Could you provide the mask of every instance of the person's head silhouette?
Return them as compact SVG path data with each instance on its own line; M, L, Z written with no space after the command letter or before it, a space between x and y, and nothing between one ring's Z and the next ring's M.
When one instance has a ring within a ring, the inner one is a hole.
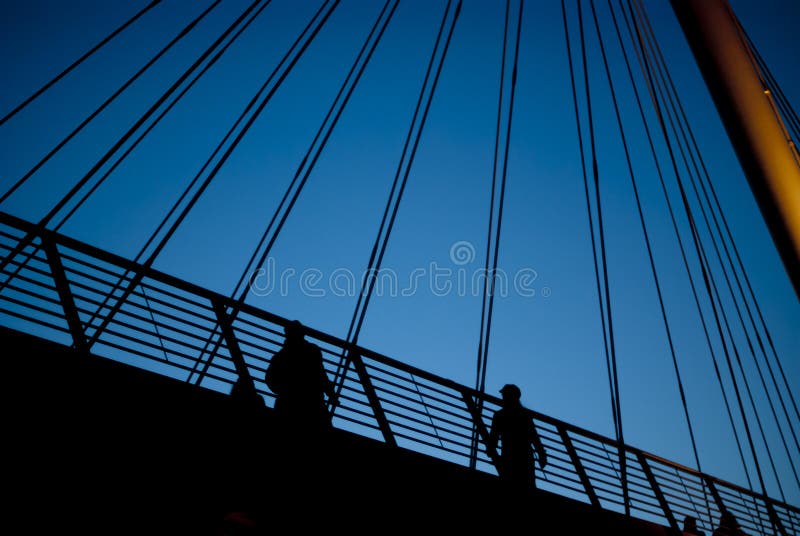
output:
M697 519L690 515L684 517L683 532L693 534L697 534Z
M285 337L287 342L296 342L304 340L304 335L305 329L301 322L293 320L286 324L284 329Z
M519 404L521 396L521 392L518 386L511 384L505 384L500 390L503 400L504 405L509 406L507 405Z
M739 524L735 517L731 512L726 510L727 511L722 512L719 524L720 529L733 531L739 528Z

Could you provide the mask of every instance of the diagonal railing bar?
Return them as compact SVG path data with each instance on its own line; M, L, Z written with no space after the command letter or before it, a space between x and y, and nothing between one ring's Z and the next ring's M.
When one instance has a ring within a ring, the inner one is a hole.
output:
M709 527L713 524L713 519L711 513L709 501L707 496L704 496L705 501L706 511L701 513L695 502L695 495L690 492L690 486L687 486L686 481L677 469L673 467L673 471L679 482L685 495L689 501L693 513L699 521L703 522L703 513L707 514Z
M234 332L230 317L225 309L225 305L221 299L213 299L212 304L227 347L235 366L238 378L233 387L231 394L246 399L251 399L263 405L263 400L258 394Z
M409 376L412 382L413 386L415 390L418 395L420 402L426 414L439 443L443 446L442 440L439 436L438 429L430 413L429 406L425 401L421 391L420 391L418 382L416 380L413 374L409 373Z
M776 532L782 536L788 536L789 533L786 530L780 518L777 514L773 505L769 501L765 501L766 506L769 518L771 522L776 530Z
M82 325L75 303L56 244L51 237L41 237L42 246L45 252L53 278L64 312L64 316L73 339L73 347L82 352L87 351L86 339Z
M385 442L389 445L396 446L396 441L385 412L373 384L366 367L360 354L356 352L347 354L347 358L351 361L363 387L365 393L373 410L375 418L379 426Z
M557 427L562 441L568 453L578 475L585 489L586 494L593 506L600 507L600 502L598 497L585 470L576 450L566 430L562 427Z
M488 445L489 441L489 431L486 427L478 406L473 399L474 393L465 388L461 390L462 398L472 416L475 428L481 441L484 445ZM487 454L491 459L493 464L497 467L498 463L497 455L494 449L487 449ZM472 462L472 453L470 453L470 457Z
M668 521L670 526L675 532L679 532L678 524L670 506L649 465L647 459L642 452L638 453L638 460L643 469L647 479L650 483L651 489L655 495Z

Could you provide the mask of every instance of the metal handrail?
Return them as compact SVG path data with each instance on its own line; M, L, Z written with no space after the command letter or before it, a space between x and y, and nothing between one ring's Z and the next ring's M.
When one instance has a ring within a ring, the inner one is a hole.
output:
M0 277L0 317L14 319L15 328L63 342L65 333L72 335L71 345L80 348L89 339L84 319L93 316L100 296L114 287L114 281L126 274L147 290L148 304L135 303L144 294L133 288L115 316L96 340L90 352L191 381L199 363L208 370L199 381L206 388L246 395L269 406L274 398L264 384L262 375L281 343L281 329L289 320L100 249L0 212L0 252L14 252L21 239L16 234L35 237L27 251L8 261ZM630 483L628 506L634 515L678 529L679 519L696 500L710 504L709 515L736 511L743 526L761 529L761 534L799 535L800 509L625 444L621 452L615 440L531 410L530 415L547 444L552 460L543 470L536 466L540 487L608 510L625 511L619 472L619 451L625 455ZM346 375L334 420L336 425L367 436L468 466L470 462L469 439L474 432L485 445L489 417L501 404L500 399L309 327L306 336L322 347L329 375L346 362ZM209 356L197 345L213 333L222 339L218 350ZM477 470L494 472L492 455L480 451ZM57 306L61 311L46 309L31 302L31 298ZM36 268L20 260L29 255L39 255ZM110 297L106 311L115 306L116 297ZM703 528L713 530L705 518ZM152 307L151 316L141 314Z

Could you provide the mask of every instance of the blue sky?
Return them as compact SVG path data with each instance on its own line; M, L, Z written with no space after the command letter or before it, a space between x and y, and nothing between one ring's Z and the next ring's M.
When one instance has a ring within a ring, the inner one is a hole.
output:
M525 6L499 265L507 274L535 273L529 297L513 291L496 299L486 389L495 393L507 381L520 385L526 406L603 434L613 434L576 133L559 2L528 2ZM480 316L480 295L457 291L459 269L469 277L482 263L486 235L503 19L503 3L465 1L383 264L405 289L416 270L426 273L410 295L378 295L371 304L360 340L362 345L460 382L473 385ZM445 3L422 1L402 2L271 254L275 274L317 269L324 279L305 293L297 275L286 291L248 297L248 302L339 336L345 336L356 297L338 296L329 284L332 273L363 274ZM227 294L232 291L256 242L286 187L383 3L345 0L336 11L155 263L156 268ZM311 15L318 2L275 0L228 52L62 229L63 233L132 258ZM589 51L625 432L628 443L693 467L694 463L663 326L593 31L589 31ZM800 376L800 307L667 0L645 2L795 394ZM597 3L637 177L704 470L737 483L745 482L664 203L604 2ZM0 189L5 190L209 3L167 0L0 129ZM147 2L4 1L0 5L0 68L5 72L0 108L4 114ZM0 208L34 222L43 216L184 69L245 8L245 1L227 0ZM791 29L800 16L797 2L731 0L731 4L795 106L800 103L799 47ZM790 503L800 499L762 395L756 396ZM430 287L432 268L452 269L450 293ZM454 264L450 247L467 241L477 255L470 263ZM673 197L677 192L673 175L666 173ZM571 4L572 36L578 32Z

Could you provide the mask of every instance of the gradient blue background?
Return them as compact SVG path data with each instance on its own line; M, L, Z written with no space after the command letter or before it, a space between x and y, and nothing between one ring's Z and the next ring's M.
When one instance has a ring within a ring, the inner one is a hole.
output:
M613 431L559 1L526 3L499 266L511 275L521 268L535 269L534 297L511 294L496 300L487 382L490 393L509 381L521 386L526 406L609 436ZM445 3L418 0L402 2L272 253L276 271L316 268L327 277L336 269L364 271ZM383 2L344 0L157 261L156 268L223 293L231 293L249 255L303 155ZM458 241L470 241L478 258L462 267L471 272L481 266L485 246L504 3L465 1L383 266L397 272L402 288L415 268L460 268L450 260L450 246ZM317 7L318 2L275 0L253 25L63 229L65 234L132 258ZM631 444L690 466L695 466L633 198L593 31L589 31L590 59L626 441ZM800 307L670 6L665 0L645 2L795 394L800 378ZM746 483L671 227L605 5L597 2L651 235L704 471L739 484ZM5 190L209 3L166 0L0 130L0 189ZM143 1L7 1L0 2L0 113L5 113L147 3ZM474 383L481 296L436 295L424 280L411 296L375 296L359 342L365 346L470 386ZM227 0L0 208L31 221L41 218L160 94L245 7L246 1ZM799 2L732 0L731 4L795 106L800 104L799 49L795 33L800 15ZM336 296L321 282L325 297L307 296L294 278L287 295L250 296L248 302L344 337L356 298ZM800 498L739 329L739 343L789 502L800 505ZM770 494L778 495L765 458L761 459ZM666 174L673 196L677 192L673 175ZM573 4L571 32L577 31Z

